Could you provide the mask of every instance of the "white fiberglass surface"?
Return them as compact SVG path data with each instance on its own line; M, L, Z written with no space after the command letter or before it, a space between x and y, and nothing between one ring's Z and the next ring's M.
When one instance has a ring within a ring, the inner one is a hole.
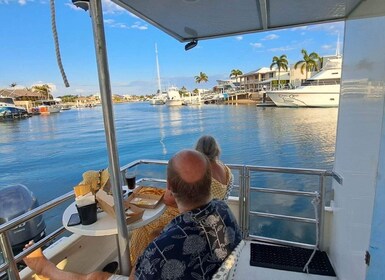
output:
M385 73L385 36L383 30L385 23L385 5L380 0L368 1L353 14L351 19L346 22L345 28L344 55L336 148L335 163L334 170L343 177L343 185L334 182L333 187L335 193L333 211L332 240L330 254L339 279L365 279L368 267L365 263L365 252L371 248L371 233L373 238L378 237L384 226L373 227L376 221L372 221L378 211L384 211L383 201L375 203L376 193L381 190L377 176L380 166L384 166L385 157L380 155L380 151L384 149L381 145L385 144L383 123L384 119ZM359 14L370 14L370 11L375 11L374 17L360 18ZM372 264L368 269L376 269ZM376 252L382 252L378 248Z

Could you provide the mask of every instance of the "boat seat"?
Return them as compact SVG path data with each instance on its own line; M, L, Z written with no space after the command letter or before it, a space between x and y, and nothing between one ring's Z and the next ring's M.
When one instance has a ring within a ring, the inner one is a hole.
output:
M240 255L245 245L245 241L241 239L241 241L232 252L224 261L221 266L213 276L212 279L215 280L230 280L234 279L234 275L236 271L237 266Z

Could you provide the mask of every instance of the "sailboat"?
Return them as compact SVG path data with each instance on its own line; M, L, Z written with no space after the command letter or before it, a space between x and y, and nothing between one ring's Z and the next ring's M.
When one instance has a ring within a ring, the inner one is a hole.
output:
M161 87L160 73L159 66L158 53L157 44L155 44L156 61L157 73L157 84L158 86L157 95L155 96L151 99L149 101L151 105L164 105L165 103L165 99L162 94Z

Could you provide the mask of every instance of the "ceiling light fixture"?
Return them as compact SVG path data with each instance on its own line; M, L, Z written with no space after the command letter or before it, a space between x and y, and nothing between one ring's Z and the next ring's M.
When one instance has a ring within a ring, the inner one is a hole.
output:
M187 51L197 46L198 42L198 40L194 40L196 39L193 40L185 45L185 51Z

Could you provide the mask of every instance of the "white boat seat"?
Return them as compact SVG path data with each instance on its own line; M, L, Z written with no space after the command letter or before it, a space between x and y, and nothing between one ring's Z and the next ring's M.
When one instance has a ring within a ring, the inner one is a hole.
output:
M219 280L230 280L234 279L234 275L236 270L239 258L242 250L245 245L245 241L241 239L241 241L232 252L224 261L221 266L213 276L212 279Z

